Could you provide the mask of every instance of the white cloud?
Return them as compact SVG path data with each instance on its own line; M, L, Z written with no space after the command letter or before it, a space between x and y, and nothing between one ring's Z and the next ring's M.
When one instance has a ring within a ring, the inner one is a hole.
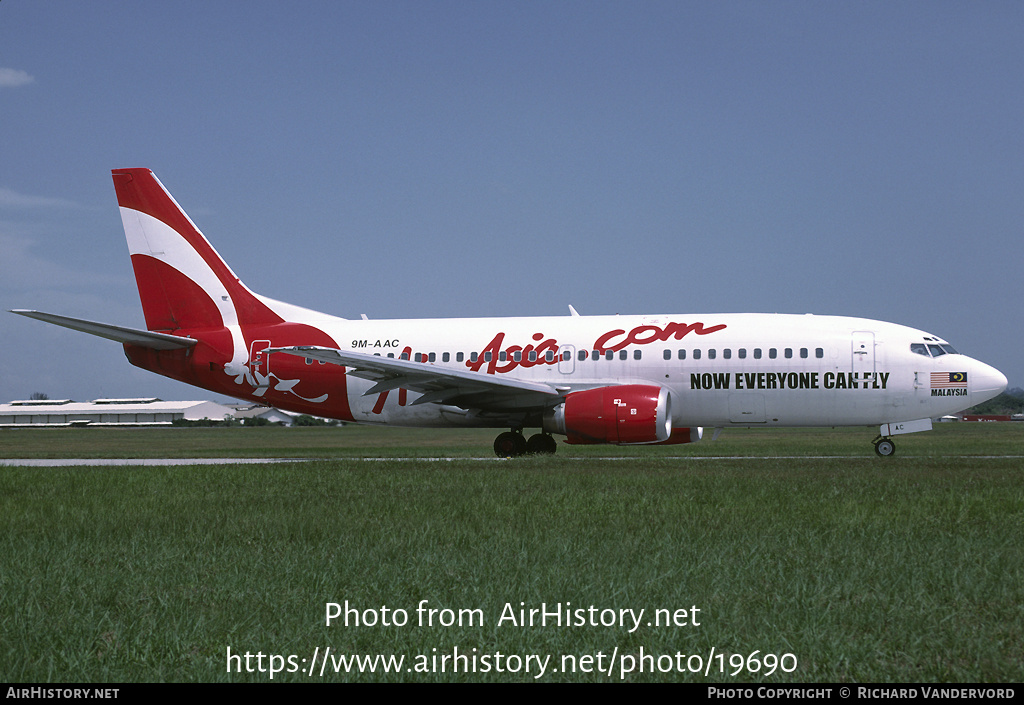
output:
M66 199L20 194L10 189L0 187L0 208L4 207L21 208L61 208L78 207L74 202Z
M34 82L35 78L24 71L14 69L0 67L0 88L11 87L17 87L29 84Z
M4 289L22 289L37 286L42 282L67 282L71 278L79 276L78 274L36 255L33 251L35 243L25 238L0 233L0 276L4 281Z
M123 282L112 275L83 269L73 269L36 252L44 248L34 239L5 232L9 228L0 220L0 294L7 295L11 293L56 286L64 290L83 287L107 286Z

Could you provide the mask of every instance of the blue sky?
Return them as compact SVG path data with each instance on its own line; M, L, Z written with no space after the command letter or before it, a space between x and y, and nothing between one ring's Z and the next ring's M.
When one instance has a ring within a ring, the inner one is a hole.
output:
M0 303L142 327L143 322L109 172L117 167L151 167L249 287L268 296L350 318L562 315L570 302L583 314L757 311L856 315L927 329L1006 373L1012 386L1024 386L1024 238L1024 6L1018 2L294 2L126 2L46 3L5 0L0 9ZM1 313L0 402L39 393L80 400L116 396L205 397L203 392L130 367L115 343Z

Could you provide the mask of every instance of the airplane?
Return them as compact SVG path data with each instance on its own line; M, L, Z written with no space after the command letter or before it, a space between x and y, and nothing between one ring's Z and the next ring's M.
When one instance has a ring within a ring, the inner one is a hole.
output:
M267 298L246 288L149 168L111 170L146 324L143 330L19 308L15 313L120 342L130 364L210 391L300 413L357 423L417 427L482 427L503 429L493 443L497 457L555 453L559 435L569 444L684 444L701 440L704 428L761 427L879 426L873 447L880 457L895 454L894 436L932 429L932 420L995 398L1008 384L997 369L964 355L932 333L888 322L840 316L742 313L580 316L571 305L566 316L395 320L345 319Z

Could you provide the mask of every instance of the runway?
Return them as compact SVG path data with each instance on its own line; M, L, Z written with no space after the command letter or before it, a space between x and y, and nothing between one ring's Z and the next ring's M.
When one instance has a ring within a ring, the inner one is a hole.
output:
M456 462L460 461L483 462L516 462L522 459L488 457L368 457L298 458L177 458L143 459L0 459L0 466L13 467L46 467L177 466L207 465L276 464L333 461L386 462ZM871 459L875 456L864 455L833 456L668 456L657 458L644 458L623 456L605 457L561 457L564 462L605 461L639 462L660 461L729 461L746 460L753 461L776 460L832 460ZM1024 455L962 455L941 457L968 460L1024 459ZM881 458L878 462L897 462L902 459L925 459L937 456L912 456L907 455L891 460Z
M23 467L57 467L90 466L100 467L113 466L171 466L204 465L259 464L266 464L304 462L316 459L304 458L186 458L164 459L92 459L0 459L0 466Z

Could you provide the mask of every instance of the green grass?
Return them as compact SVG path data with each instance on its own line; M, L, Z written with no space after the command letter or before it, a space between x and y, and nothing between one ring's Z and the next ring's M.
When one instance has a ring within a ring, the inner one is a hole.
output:
M628 674L627 680L815 682L1021 681L1024 677L1024 488L1021 459L979 456L1023 453L1016 425L954 426L900 440L899 456L877 459L863 430L806 432L728 431L719 442L669 448L560 448L556 458L437 462L401 459L418 448L421 455L488 455L492 434L405 431L390 429L236 429L19 431L0 433L0 455L21 458L58 452L72 458L132 455L136 442L151 457L173 455L182 438L198 439L188 455L395 455L395 459L370 462L344 457L276 465L78 468L0 468L0 672L10 682L268 681L269 673L227 673L227 652L293 655L305 670L314 652L406 655L407 659L453 652L552 655L545 681L618 681L604 673L552 673L563 655L655 654L795 654L797 670L773 675L662 673ZM618 627L497 626L504 604L645 609L644 624L633 633ZM404 608L411 619L405 627L324 625L325 604L348 601L361 609ZM326 675L322 680L533 680L527 673ZM421 599L438 609L479 609L483 625L419 627L415 608ZM699 609L700 626L647 627L653 609ZM750 457L698 460L664 458L685 453ZM278 673L273 680L319 681L303 673Z
M404 429L351 425L343 427L309 428L256 427L252 428L73 428L0 430L0 458L185 458L232 457L236 458L445 457L491 457L496 429ZM711 441L712 429L705 429L705 440L695 444L663 446L570 446L560 443L557 458L588 458L599 457L650 458L705 456L873 456L872 440L877 434L877 427L828 429L725 429L718 441ZM897 456L1000 455L1024 455L1024 423L991 423L957 424L937 424L932 432L896 436Z

